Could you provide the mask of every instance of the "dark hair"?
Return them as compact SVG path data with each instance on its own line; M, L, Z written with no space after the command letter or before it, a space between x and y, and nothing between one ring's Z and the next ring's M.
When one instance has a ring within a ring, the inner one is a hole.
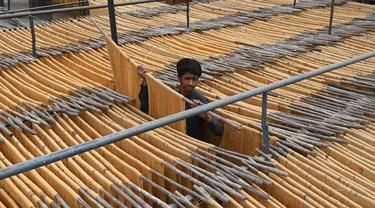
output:
M179 77L181 77L186 73L190 73L198 76L199 77L201 76L202 72L201 66L199 62L196 60L195 59L183 58L177 64L177 72Z

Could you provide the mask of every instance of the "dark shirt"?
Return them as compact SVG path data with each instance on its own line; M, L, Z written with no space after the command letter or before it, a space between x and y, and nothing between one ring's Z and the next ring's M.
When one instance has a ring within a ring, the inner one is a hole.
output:
M204 136L204 130L205 126L212 131L214 135L219 136L223 135L223 131L222 127L219 122L216 118L212 118L211 122L209 123L207 122L199 116L192 116L194 117L187 118L186 121L186 131L187 135L202 141L205 141ZM139 95L140 103L141 101L140 110L143 112L148 113L149 108L148 95L148 88L147 86L141 85L141 89ZM210 103L208 99L198 92L194 90L193 92L186 96L185 97L191 100L199 100L203 103L205 104ZM193 108L190 104L186 103L185 111L186 110Z

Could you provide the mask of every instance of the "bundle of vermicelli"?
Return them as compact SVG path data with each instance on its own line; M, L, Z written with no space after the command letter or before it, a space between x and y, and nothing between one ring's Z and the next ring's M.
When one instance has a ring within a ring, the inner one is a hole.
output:
M92 47L104 46L104 39L100 38L100 34L92 23L90 18L103 25L106 32L110 31L108 15L96 15L89 18L85 17L74 19L65 19L53 22L53 24L36 25L35 30L37 41L37 52L38 56L45 56L58 55L65 52L75 52L81 50L88 50L87 46ZM134 5L123 7L137 11L117 15L118 24L117 31L122 34L127 32L127 35L122 37L123 41L136 41L144 39L141 34L134 35L131 33L147 33L139 30L149 30L153 28L168 26L177 26L181 31L185 26L186 16L184 11L185 5L174 6L177 7L171 11L171 7L161 3L151 3L149 4ZM243 12L253 11L262 8L266 8L287 3L287 1L270 1L266 3L262 1L246 1L242 2L234 1L211 1L202 3L198 2L191 6L191 23L218 18ZM20 28L16 30L6 31L1 31L1 42L3 46L0 50L1 54L6 57L22 61L30 59L34 59L30 56L31 46L31 36L29 28ZM213 14L210 10L220 11L226 9L230 11L222 13L221 12ZM21 54L15 54L15 52L27 53L28 57L25 57ZM299 10L287 9L290 12ZM10 63L0 62L2 64L9 65ZM150 18L144 19L145 15Z
M241 132L227 125L222 140L213 140L223 148L195 140L170 127L160 128L93 151L89 152L1 181L0 200L5 207L57 205L108 207L112 206L157 207L167 207L168 203L174 202L180 206L193 206L178 193L189 194L209 206L263 207L371 207L374 202L373 154L372 147L373 127L372 123L373 107L373 58L269 93L269 120L272 145L270 155L265 155L255 148L260 148L262 136L259 123L261 109L259 96L214 111L230 122L242 125ZM301 13L285 15L286 10L279 7L273 9L278 12L267 21L262 20L239 22L239 18L225 17L219 20L202 22L191 25L201 31L181 34L175 30L165 30L164 36L152 37L161 33L144 33L147 40L120 46L122 50L134 61L120 70L112 75L110 67L114 59L110 56L116 53L102 48L35 60L31 63L20 63L16 66L3 69L0 76L2 120L8 127L1 127L1 168L13 164L138 125L154 119L142 113L130 104L139 92L123 95L114 91L124 83L139 89L140 80L129 80L120 74L132 68L135 75L135 65L142 64L149 68L153 77L173 87L177 86L174 64L178 59L186 56L200 59L204 69L203 82L196 88L212 101L327 65L373 49L372 16L365 17L371 9L357 10L352 2L337 7L338 14L333 36L326 36L321 24L326 24L328 15L330 9L310 9ZM87 21L88 28L83 21L79 24L98 35L91 22ZM174 92L156 80L153 89L163 88ZM269 38L265 38L265 31L275 28ZM270 10L259 10L259 14L269 14ZM307 17L314 17L314 21L306 24ZM26 56L17 56L18 60L28 60ZM210 4L196 4L198 9ZM227 5L223 2L215 1L215 5ZM162 106L156 102L158 110L163 110ZM351 21L354 16L364 18ZM123 85L121 89L128 90L128 86ZM289 25L280 26L288 20ZM19 117L26 121L24 126Z
M148 179L152 179L156 183L160 182L163 186L164 182L157 180L150 175L150 171L157 175L162 174L182 184L188 184L173 172L178 171L169 164L175 162L175 163L187 165L185 162L192 162L191 150L197 151L200 155L194 152L194 157L198 157L207 161L211 161L203 157L206 154L211 154L203 150L209 147L205 144L196 142L179 133L167 129L158 131L160 135L148 133L141 137L142 140L135 138L104 148L84 154L47 167L64 180L63 181L80 194L87 193L83 199L89 203L104 203L107 198L102 195L114 194L116 193L123 196L122 192L115 187L115 184L125 190L124 184L128 185L134 188L134 183L139 182L140 179L157 187ZM21 142L16 143L16 138L12 137L8 139L18 148L16 149L11 145L6 138L3 138L7 148L2 150L6 157L12 157L11 160L18 160L10 154L20 151L29 159L36 155L41 155L43 152L48 153L49 149L56 150L66 147L66 144L72 145L81 142L90 140L89 134L96 136L121 129L125 126L134 125L134 121L127 120L122 116L126 112L124 107L119 106L114 108L117 113L108 110L104 116L94 115L88 112L82 113L81 117L76 117L72 120L64 114L65 120L55 114L57 122L51 130L47 129L43 129L36 125L32 127L37 131L37 135L24 134L22 133L15 135ZM68 204L83 203L82 199L64 194L67 189L63 190L59 189L59 193ZM52 177L48 183L59 187L57 179ZM213 191L217 196L226 201L227 199L208 187L204 187L209 191ZM157 191L152 191L158 198L163 199L163 195L158 195ZM187 175L183 175L198 184L204 186ZM99 126L103 127L95 130L89 126ZM168 141L169 145L160 146L163 142ZM169 190L173 190L173 186L165 185ZM132 173L130 170L134 168L139 171ZM151 193L145 184L143 188ZM118 124L109 121L113 118ZM101 194L103 198L99 197L96 193ZM180 139L185 137L185 143ZM153 197L147 196L153 200L157 200ZM194 166L188 165L192 168L199 168ZM174 171L167 171L166 167ZM125 177L129 177L130 181L127 181ZM182 159L179 163L177 157ZM118 172L121 170L127 170L124 172ZM219 167L226 167L223 164ZM191 185L184 185L189 188ZM194 142L198 146L192 145ZM160 159L165 157L165 161ZM131 166L126 165L126 163L131 164ZM127 109L134 110L132 107ZM27 149L32 150L29 153ZM121 160L115 158L118 156ZM171 135L172 131L174 136ZM115 176L111 175L112 172Z
M151 170L168 177L183 184L188 184L186 180L180 179L174 172L178 170L170 165L178 158L191 162L186 149L187 145L195 151L196 147L187 144L183 145L176 137L183 138L187 141L195 142L176 132L172 137L164 132L162 137L149 133L141 140L134 138L109 147L109 151L105 149L99 149L100 154L92 152L55 164L43 169L42 177L46 178L51 186L56 189L60 187L57 194L63 198L59 200L60 205L62 200L73 206L98 205L96 204L118 203L118 199L109 196L118 194L124 198L128 193L133 199L127 199L128 203L136 206L134 200L138 199L137 203L145 203L124 187L127 185L140 191L134 184L154 194L157 198L147 194L149 200L163 203L156 198L165 199L165 197L147 185L143 185L143 181L153 184L156 189L161 185L173 191L173 186L164 185L163 181L151 174ZM54 103L58 105L46 109L53 111L63 110L67 113L86 108L93 113L87 112L80 113L80 119L72 121L63 113L68 122L62 120L60 116L54 113L54 118L56 122L52 124L52 129L42 128L36 124L32 124L33 135L29 133L18 132L3 139L6 145L2 151L5 155L4 160L9 159L13 164L24 160L22 156L29 159L79 143L90 140L90 135L94 138L123 129L123 126L128 127L135 125L134 121L124 119L124 108L120 106L106 110L106 115L100 115L98 111L93 110L94 105L89 108L72 96L86 94L86 98L93 98L98 95L95 100L104 102L108 95L99 93L91 88L87 87L84 79L79 79L82 85L76 89L84 88L88 92L79 92L69 85L70 90L64 91L64 83L69 83L67 77L58 73L54 75L62 79L55 79L56 85L50 82L37 74L31 72L28 65L24 65L23 68L18 68L29 81L28 86L35 90L37 86L67 100ZM20 192L11 197L24 197L23 202L31 206L32 202L45 203L32 195L26 195L28 190L24 189L24 195ZM10 99L23 103L18 96L27 97L31 103L38 103L32 100L33 94L26 96L20 91L17 95L10 96ZM171 142L175 140L172 146L159 146L165 141ZM197 144L207 150L207 144ZM5 186L6 190L11 193L12 188ZM45 97L47 104L52 95ZM65 67L54 65L56 70ZM74 94L72 95L62 95L63 92ZM36 68L36 64L31 64L30 68ZM6 105L13 106L17 105L11 102ZM167 164L173 171L166 169ZM32 80L41 79L40 83ZM68 104L69 100L77 102ZM48 194L51 198L57 195ZM227 201L226 196L220 199ZM17 190L22 190L20 184ZM99 127L94 130L91 126ZM15 83L8 83L8 87ZM115 163L116 168L110 166ZM126 170L120 174L119 170ZM14 156L20 153L19 158ZM151 180L158 183L154 185ZM54 76L49 76L52 81ZM133 174L128 170L133 169ZM211 198L208 203L213 203ZM13 69L5 69L10 72ZM7 78L11 80L11 74ZM53 89L55 85L60 87ZM121 158L121 162L115 158ZM82 198L76 194L82 194ZM28 77L29 73L34 76ZM112 170L116 176L111 174ZM56 177L50 174L55 173ZM186 175L190 180L194 180ZM58 180L56 176L62 178ZM117 186L124 190L119 190ZM214 190L206 187L210 191ZM27 200L27 196L32 197Z
M200 58L206 58L201 56L202 49L193 48L184 41L183 42L179 35L169 38L163 37L157 38L161 40L152 41L150 45L155 45L150 51L140 48L145 46L144 43L123 46L124 50L138 63L142 63L153 70L157 70L158 66L157 63L165 64L163 56L172 60L176 58L175 54L181 54L180 56L190 56ZM229 74L227 72L223 77L216 79L214 82L206 81L207 86L204 84L201 85L203 89L199 89L214 100L218 97L224 97L223 93L227 95L232 95L252 87L257 87L263 85L264 82L267 83L286 77L287 76L268 67L264 69L279 74L279 76L273 75L273 78L269 78L266 80L260 76L264 74L263 70L254 72L241 71ZM224 65L228 67L232 66L234 68L238 65L242 57L237 60L231 57L235 55L239 56L247 53L250 55L252 51L256 50L264 54L268 54L269 58L268 59L295 52L286 52L285 48L281 55L261 50L268 50L272 48L283 46L278 43L272 45L268 45L259 49L252 47L246 47L236 51L229 55L221 58L223 61L217 62L218 58L212 58L204 60L203 63L207 63L208 74L216 71L214 70L219 70L220 65ZM309 82L308 86L302 82L302 86L288 87L288 89L293 93L283 90L277 90L274 92L277 97L273 97L270 103L271 109L282 110L285 105L289 105L290 101L297 99L310 94L314 91L322 87L321 83L313 83ZM166 70L160 71L160 76L154 75L166 82L167 84L175 82L176 73L168 69ZM221 111L224 115L229 116L239 122L249 125L247 121L226 111ZM288 42L284 43L297 44L301 44L300 36L297 35ZM244 102L253 105L260 105L260 98L254 98ZM260 112L255 106L248 110L255 111L250 118L259 118ZM146 55L153 57L152 60L145 61L142 55L144 53L150 53ZM196 34L198 37L196 41L198 45L205 36ZM310 48L305 49L295 45L294 48L291 46L293 50L305 50ZM313 40L306 39L306 44L312 44L311 41L317 41L317 39ZM162 53L165 51L173 51L174 53L173 57L168 53ZM187 54L186 52L183 54L183 47L191 51ZM311 91L306 91L303 87L308 87ZM182 37L191 34L187 33L180 36ZM282 59L279 63L285 63ZM329 39L322 42L332 41ZM315 35L322 35L319 32ZM314 32L310 35L313 38ZM219 41L222 38L217 37ZM216 95L211 93L215 91ZM310 34L306 34L307 38ZM221 40L221 42L225 42L225 40ZM173 44L169 43L173 40ZM146 45L148 50L150 47ZM242 59L247 61L250 59ZM227 63L223 63L225 59ZM245 79L247 83L243 83ZM240 147L244 145L236 145ZM293 40L294 39L298 40L298 42ZM271 67L274 68L275 64ZM253 75L256 79L254 80ZM153 50L155 48L158 50Z

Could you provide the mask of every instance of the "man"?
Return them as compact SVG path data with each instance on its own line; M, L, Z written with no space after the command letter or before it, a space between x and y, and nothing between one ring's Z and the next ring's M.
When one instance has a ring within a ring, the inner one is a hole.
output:
M177 63L177 67L178 79L180 83L180 89L177 91L187 98L193 101L196 105L193 106L187 103L186 104L186 110L190 109L199 105L207 104L209 102L207 98L195 90L195 88L199 81L202 71L201 66L198 61L193 59L183 58ZM204 130L205 126L213 132L215 136L220 136L224 133L222 127L217 119L212 117L208 113L204 113L197 116L191 117L186 119L186 130L188 135L199 140L204 141ZM139 98L141 102L140 110L148 114L148 93L147 82L145 78L147 71L144 67L138 67L137 70L143 81L139 95Z

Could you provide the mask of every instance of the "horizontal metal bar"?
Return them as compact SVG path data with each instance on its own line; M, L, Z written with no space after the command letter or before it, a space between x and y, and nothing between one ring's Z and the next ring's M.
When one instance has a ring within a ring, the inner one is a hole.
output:
M63 13L68 12L85 10L92 9L106 8L109 6L106 4L104 5L96 5L86 6L76 7L64 8L48 10L29 12L24 12L13 14L0 15L0 19L18 18L21 17L32 15L32 16L49 14L58 13ZM116 3L115 6L121 6L132 5L148 3L155 2L160 2L164 0L143 0L141 1L128 2L120 3Z
M375 51L359 56L334 64L312 71L292 77L270 84L254 89L210 103L159 119L137 126L118 132L84 143L76 145L51 153L41 156L4 168L0 169L0 180L21 173L70 157L119 141L166 125L213 110L257 95L279 88L328 72L375 56Z
M67 6L77 4L86 3L89 1L80 1L76 2L73 2L57 4L50 5L44 6L35 7L22 9L6 11L5 12L1 12L0 15L11 14L19 12L28 11L38 10L43 9L54 8L63 6Z

